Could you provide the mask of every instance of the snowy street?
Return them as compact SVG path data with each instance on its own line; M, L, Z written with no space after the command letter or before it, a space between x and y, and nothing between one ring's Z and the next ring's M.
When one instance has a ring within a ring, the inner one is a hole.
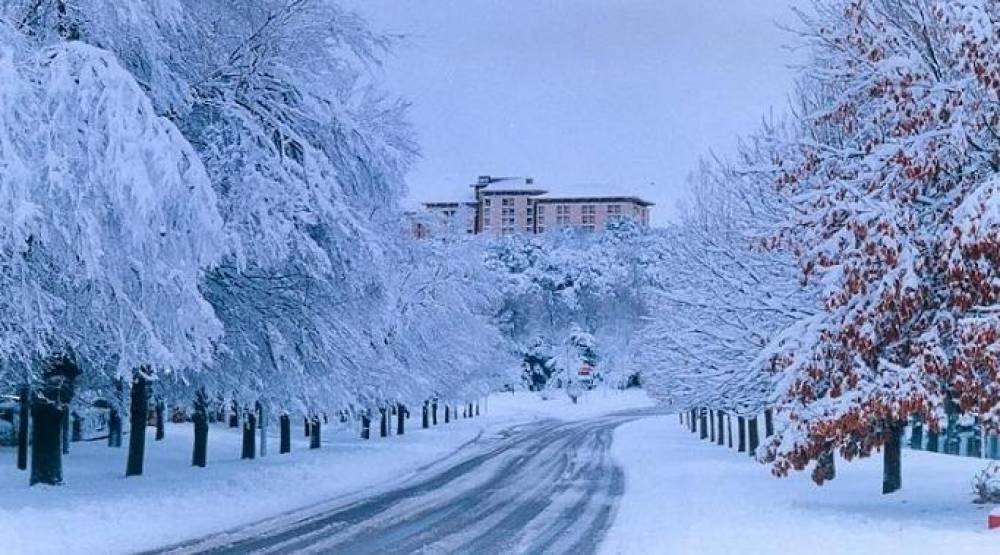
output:
M594 553L612 520L616 504L624 491L624 471L609 456L614 428L648 413L628 410L617 414L568 423L548 419L514 428L451 462L447 468L427 468L399 488L346 505L294 512L235 531L185 545L168 553L419 553Z

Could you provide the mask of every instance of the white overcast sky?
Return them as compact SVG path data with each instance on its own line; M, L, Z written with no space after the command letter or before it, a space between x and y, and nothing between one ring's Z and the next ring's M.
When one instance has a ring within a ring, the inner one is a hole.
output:
M464 199L469 193L468 185L480 174L535 177L537 186L592 193L596 190L640 195L657 203L653 220L662 223L674 215L674 207L699 156L711 150L724 154L732 151L738 134L754 131L766 111L784 112L793 76L792 55L784 46L793 40L775 24L795 21L787 0L348 0L377 30L407 36L380 72L389 89L413 102L412 118L423 154L409 180L411 201Z

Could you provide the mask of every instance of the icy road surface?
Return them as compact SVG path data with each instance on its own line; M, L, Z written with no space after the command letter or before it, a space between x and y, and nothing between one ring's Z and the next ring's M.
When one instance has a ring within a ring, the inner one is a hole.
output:
M576 422L545 420L511 429L448 460L426 468L395 488L347 503L289 513L253 525L178 546L166 553L343 553L348 554L401 553L565 553L582 554L595 552L613 519L618 500L624 492L624 471L611 459L610 448L615 427L652 413L648 410L633 410Z

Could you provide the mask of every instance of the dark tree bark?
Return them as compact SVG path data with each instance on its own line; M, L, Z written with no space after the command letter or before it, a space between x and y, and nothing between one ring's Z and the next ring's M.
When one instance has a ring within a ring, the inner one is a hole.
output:
M748 438L749 447L748 451L750 456L752 457L756 455L756 450L759 445L759 433L757 419L758 418L754 417L748 420L749 432L749 440Z
M445 407L444 420L445 424L450 422L450 406L446 404Z
M108 447L121 447L122 443L122 423L120 414L116 406L112 406L109 411L108 424Z
M770 437L774 435L773 420L773 412L770 408L765 410L764 414L765 432L765 437Z
M388 419L387 410L384 408L380 408L380 419L381 417L380 426L380 437L387 437L388 433Z
M304 417L303 419L304 425L304 436L309 438L310 434L310 421L308 417Z
M696 409L690 409L688 416L688 422L689 428L691 433L696 433Z
M320 448L321 444L321 422L318 417L312 419L310 442L310 449L316 449Z
M405 425L404 421L407 410L401 403L397 408L397 435L404 435L405 431Z
M725 414L723 411L716 411L717 429L717 444L724 447L725 441L724 426L724 422Z
M432 412L431 410L432 418L432 425L437 426L438 424L438 404L435 400L432 405Z
M156 422L155 437L155 441L161 441L165 436L165 424L164 420L165 414L165 408L164 404L160 399L155 404L155 418Z
M813 473L813 480L821 484L826 481L834 479L836 475L834 451L832 447L825 450L817 459L816 466Z
M367 412L361 416L361 438L366 440L370 439L371 421L370 417Z
M708 417L707 410L703 408L699 409L699 427L700 431L699 435L700 439L705 440L708 436Z
M254 412L248 410L244 416L244 422L242 430L242 448L241 459L254 459L256 455L256 446L255 442L256 436L256 416Z
M480 407L479 402L476 402L475 405L475 416L480 416Z
M731 448L733 447L733 436L732 419L731 415L727 415L726 419L728 436L728 447Z
M239 427L240 423L239 412L239 407L237 402L233 401L231 405L231 412L229 416L229 428L235 428Z
M130 417L130 437L126 471L126 476L142 475L143 471L145 439L145 429L147 425L148 411L148 393L147 380L140 370L133 378L131 392Z
M715 442L716 428L715 423L716 415L714 410L709 410L708 425L709 423L709 441L713 443Z
M19 399L18 447L17 462L17 468L21 470L26 470L28 466L28 442L30 411L30 389L26 386L21 388Z
M746 452L746 421L744 417L738 415L737 420L738 443L737 452Z
M885 432L887 435L884 447L883 466L883 478L882 493L887 494L892 493L900 489L902 484L901 477L901 446L902 426L897 423L892 423Z
M939 452L939 434L928 427L927 434L927 445L926 450L929 452Z
M72 420L71 425L71 441L76 442L82 441L82 419L78 413L72 412L71 416Z
M60 439L62 412L56 403L44 401L36 397L31 406L32 415L31 470L30 485L39 483L53 485L59 485L63 483L62 472L62 456Z
M207 464L207 442L209 427L208 421L209 417L207 406L207 399L203 390L199 390L195 396L194 407L192 418L194 429L194 441L192 455L192 466L204 468Z
M282 414L279 419L280 435L280 439L279 454L289 453L291 449L290 444L291 429L290 416L286 414Z
M34 398L30 401L32 425L31 462L30 485L39 483L53 485L63 484L61 439L63 418L73 395L74 382L80 371L68 357L56 357L48 363L41 385L35 392Z
M429 426L429 402L425 401L422 408L422 428L427 429Z
M70 413L68 405L62 412L61 431L61 448L62 454L69 454L70 424Z
M922 449L923 443L923 427L922 423L918 421L914 421L912 428L912 432L910 440L910 448L916 450Z

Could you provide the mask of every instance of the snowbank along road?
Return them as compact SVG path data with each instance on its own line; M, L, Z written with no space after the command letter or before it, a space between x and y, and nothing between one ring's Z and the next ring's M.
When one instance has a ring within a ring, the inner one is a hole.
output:
M344 504L289 513L239 529L170 548L159 553L211 553L215 554L272 553L566 553L581 554L595 552L613 519L616 505L624 490L623 470L610 458L613 429L624 423L652 413L648 410L632 410L577 422L546 420L510 429L434 467L427 467L397 487L372 496Z

